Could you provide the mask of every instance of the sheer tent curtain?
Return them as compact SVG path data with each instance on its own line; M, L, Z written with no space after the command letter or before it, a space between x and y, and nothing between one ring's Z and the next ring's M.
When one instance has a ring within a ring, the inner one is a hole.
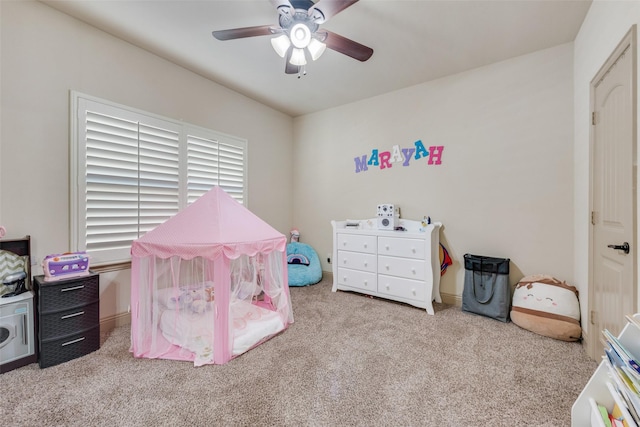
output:
M186 344L177 342L179 349L174 348L173 340L168 340L162 334L160 327L163 313L166 309L175 310L187 314L199 309L203 315L207 310L211 312L211 307L204 306L206 292L213 288L213 265L202 258L195 258L186 262L178 256L167 258L150 256L138 259L134 258L133 266L139 279L137 285L131 289L138 296L133 299L137 302L132 308L132 315L136 316L137 322L132 322L132 343L131 350L136 357L158 358L168 354L176 356L171 358L182 359L190 355L180 344ZM185 338L193 335L194 331L188 330L183 332ZM194 304L195 298L204 302Z
M289 309L289 298L286 274L286 267L283 263L282 253L273 251L267 254L259 253L254 256L243 255L231 262L232 289L231 294L232 301L244 300L246 301L250 299L259 305L278 312L282 317L283 322L288 323L293 322L293 314Z
M214 363L222 363L250 349L282 330L293 321L293 317L285 274L283 252L274 251L267 253L258 253L252 256L242 255L235 259L228 259L222 255L214 260L197 257L188 260L175 255L166 259L155 256L132 259L132 276L138 278L137 283L132 283L132 339L131 350L136 357L173 359L193 361L196 366Z

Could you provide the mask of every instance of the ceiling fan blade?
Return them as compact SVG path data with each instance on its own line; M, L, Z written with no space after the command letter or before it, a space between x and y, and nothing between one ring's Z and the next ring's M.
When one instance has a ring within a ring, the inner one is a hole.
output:
M314 17L314 21L318 24L322 24L340 12L356 3L358 0L320 0L309 9L309 15Z
M225 30L213 31L212 33L215 38L222 41L256 36L271 35L277 33L279 30L269 25L264 25L262 26L258 26L239 28Z
M299 66L291 64L290 61L292 55L293 49L294 48L290 47L287 52L285 60L285 73L288 74L297 74L299 71Z
M346 55L363 62L368 60L373 55L373 49L337 34L326 30L323 30L327 35L324 42L328 48Z

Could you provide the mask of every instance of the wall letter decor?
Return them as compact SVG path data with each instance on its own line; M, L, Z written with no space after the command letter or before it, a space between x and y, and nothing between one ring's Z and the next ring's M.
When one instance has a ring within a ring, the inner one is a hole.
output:
M414 141L414 147L400 148L400 145L394 145L391 151L385 151L381 152L376 148L371 150L371 155L364 154L354 158L355 168L355 173L365 172L369 170L368 166L378 166L380 170L392 168L393 163L402 162L403 167L409 166L412 159L417 160L424 158L428 158L426 164L429 165L442 165L442 159L444 146L430 146L428 151L421 140ZM416 165L416 162L411 163Z

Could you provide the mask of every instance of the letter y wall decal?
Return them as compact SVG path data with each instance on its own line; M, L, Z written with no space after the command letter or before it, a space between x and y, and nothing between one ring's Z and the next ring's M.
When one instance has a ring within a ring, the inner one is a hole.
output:
M372 168L377 168L381 170L390 169L395 165L405 167L415 164L434 165L441 165L444 146L433 146L425 147L421 140L416 140L412 147L402 148L398 145L394 145L390 151L382 151L378 149L372 149L370 153L366 153L354 158L355 168L355 173L365 172Z

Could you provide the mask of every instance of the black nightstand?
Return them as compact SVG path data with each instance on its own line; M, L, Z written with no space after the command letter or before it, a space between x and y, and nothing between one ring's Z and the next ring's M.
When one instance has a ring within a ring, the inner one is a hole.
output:
M38 326L39 366L44 368L56 365L83 356L100 348L99 302L99 274L91 273L87 276L44 282L44 276L36 276L34 282L37 322Z

